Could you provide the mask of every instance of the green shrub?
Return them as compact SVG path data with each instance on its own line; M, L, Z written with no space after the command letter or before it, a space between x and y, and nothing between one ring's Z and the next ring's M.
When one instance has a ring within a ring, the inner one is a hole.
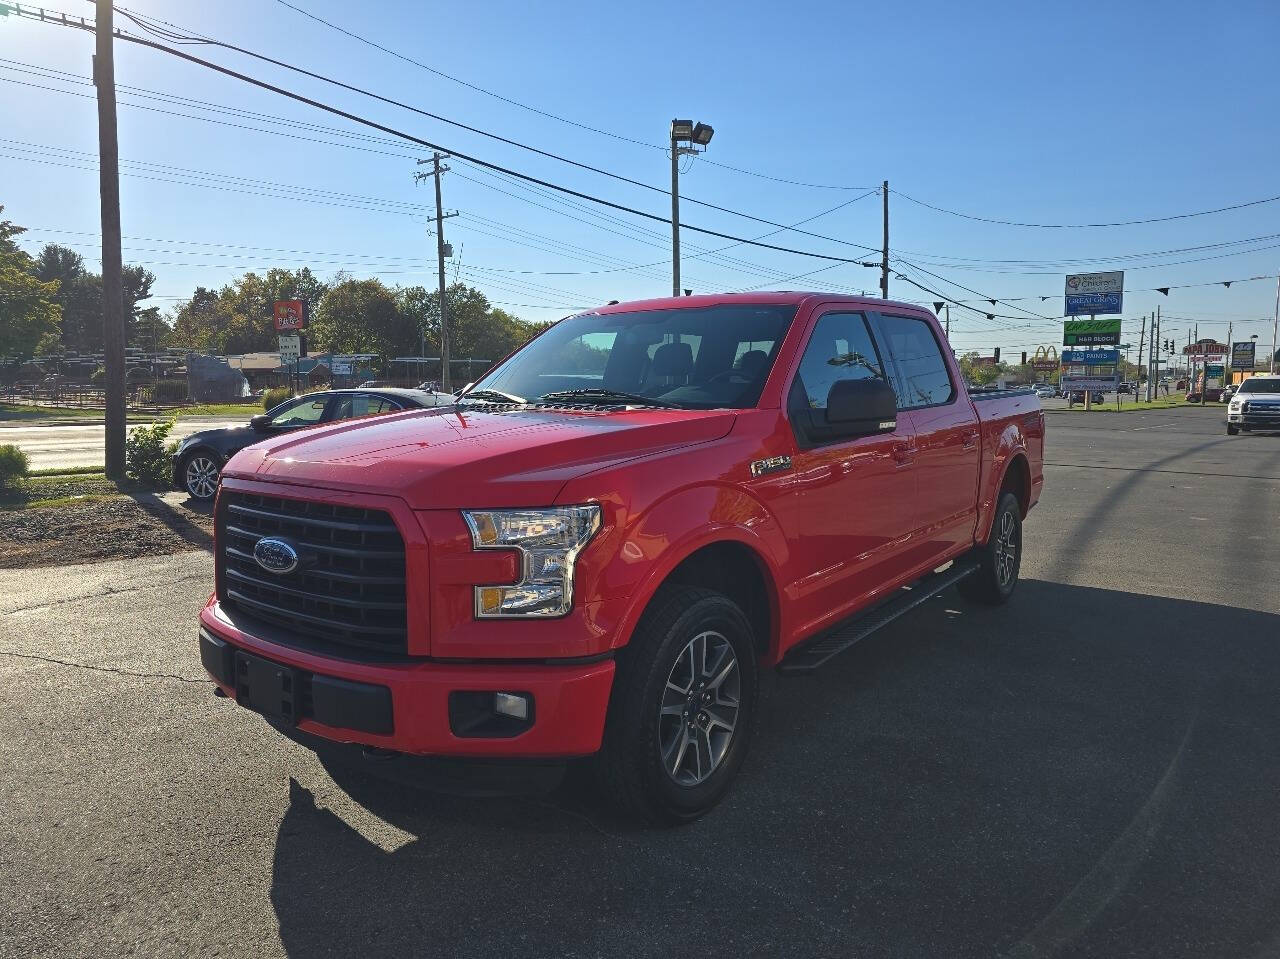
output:
M172 478L171 455L175 447L165 442L175 423L171 420L148 427L137 427L130 431L125 444L126 475L155 489L168 486Z
M15 481L26 476L29 468L29 461L26 453L14 445L0 445L0 487L15 485Z
M289 388L285 387L279 387L271 389L265 391L262 398L264 410L269 410L289 399L293 394Z

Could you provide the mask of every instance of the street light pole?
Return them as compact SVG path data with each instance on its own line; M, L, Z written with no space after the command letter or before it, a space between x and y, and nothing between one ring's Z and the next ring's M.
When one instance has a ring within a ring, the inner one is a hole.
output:
M686 155L692 156L704 151L712 138L714 131L711 126L700 122L695 124L688 120L673 119L670 128L672 227L672 295L677 297L681 294L679 215L679 157Z
M671 127L671 202L672 248L672 295L677 298L680 294L681 280L680 271L679 187L679 159L681 155L676 138L677 121L673 121Z

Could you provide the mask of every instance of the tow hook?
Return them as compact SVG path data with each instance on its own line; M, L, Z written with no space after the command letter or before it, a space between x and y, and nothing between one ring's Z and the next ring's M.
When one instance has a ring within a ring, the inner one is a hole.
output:
M219 686L215 686L213 691L216 698L227 698L227 693Z

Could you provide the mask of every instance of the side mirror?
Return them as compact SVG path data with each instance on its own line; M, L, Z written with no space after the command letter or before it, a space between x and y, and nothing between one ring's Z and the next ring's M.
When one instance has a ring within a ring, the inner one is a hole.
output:
M250 428L256 431L262 432L267 430L270 426L271 421L269 416L265 414L259 414L252 417L249 423Z
M891 386L882 378L842 379L833 383L828 393L826 414L827 426L835 436L852 437L892 432L896 429L896 396Z

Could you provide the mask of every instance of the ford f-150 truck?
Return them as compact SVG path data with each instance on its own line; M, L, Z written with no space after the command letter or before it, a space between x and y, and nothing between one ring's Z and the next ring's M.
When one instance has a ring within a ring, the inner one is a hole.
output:
M215 505L216 585L198 625L202 662L224 694L294 735L368 747L372 753L515 760L590 757L603 787L626 810L653 821L693 819L721 800L744 759L757 713L760 670L805 673L951 584L972 600L998 604L1011 597L1020 571L1023 521L1041 492L1044 418L1034 393L998 392L971 397L934 315L906 303L815 293L763 293L675 298L610 305L562 319L493 368L451 406L319 426L250 446L227 463Z

